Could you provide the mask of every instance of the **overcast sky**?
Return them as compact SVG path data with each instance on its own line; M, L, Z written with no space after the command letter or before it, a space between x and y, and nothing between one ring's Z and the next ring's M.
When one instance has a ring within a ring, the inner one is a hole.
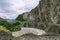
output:
M37 6L39 2L39 0L0 0L0 17L4 18L5 19L15 19L18 15L23 13L24 12L30 11L31 10Z

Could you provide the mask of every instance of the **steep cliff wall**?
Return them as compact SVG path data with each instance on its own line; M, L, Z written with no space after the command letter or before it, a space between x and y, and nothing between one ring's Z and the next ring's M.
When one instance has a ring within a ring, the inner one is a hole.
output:
M29 16L27 16L28 18L27 17L28 22L27 20L28 27L34 27L42 29L48 32L51 32L49 31L53 32L60 33L59 31L60 29L60 17L59 19L60 15L60 0L41 0L39 3L39 4L36 8L32 9L30 13L29 12ZM29 17L30 19L30 15L32 19L33 16L34 20L30 20ZM26 23L25 24L26 26Z

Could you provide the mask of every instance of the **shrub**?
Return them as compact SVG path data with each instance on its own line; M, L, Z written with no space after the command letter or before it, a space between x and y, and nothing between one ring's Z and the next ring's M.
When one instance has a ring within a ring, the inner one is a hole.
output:
M0 30L7 32L9 34L11 34L11 31L7 30L4 26L0 26Z
M19 22L17 22L13 24L12 24L8 22L4 19L0 18L0 26L2 26L11 31L12 32L13 31L17 31L21 29L19 25Z
M20 15L15 19L22 22L27 20L23 19L23 15Z

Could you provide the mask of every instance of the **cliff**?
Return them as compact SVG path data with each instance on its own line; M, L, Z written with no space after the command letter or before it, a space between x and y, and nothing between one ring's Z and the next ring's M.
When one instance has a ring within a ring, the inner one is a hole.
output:
M60 15L60 0L41 0L37 6L37 7L31 10L27 16L27 21L24 23L23 24L24 27L33 27L45 30L47 32L60 33L59 31L60 29L60 17L59 19ZM25 15L27 13L26 11ZM32 21L32 19L33 19L33 20Z

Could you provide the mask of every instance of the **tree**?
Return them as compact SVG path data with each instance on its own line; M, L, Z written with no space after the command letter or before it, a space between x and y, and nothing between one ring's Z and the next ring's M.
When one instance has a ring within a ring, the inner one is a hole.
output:
M11 31L12 33L12 31L16 31L21 30L21 29L18 22L17 22L13 24L10 23L5 20L6 19L0 18L0 26L2 26Z
M22 22L27 20L23 19L23 15L20 15L15 19Z

